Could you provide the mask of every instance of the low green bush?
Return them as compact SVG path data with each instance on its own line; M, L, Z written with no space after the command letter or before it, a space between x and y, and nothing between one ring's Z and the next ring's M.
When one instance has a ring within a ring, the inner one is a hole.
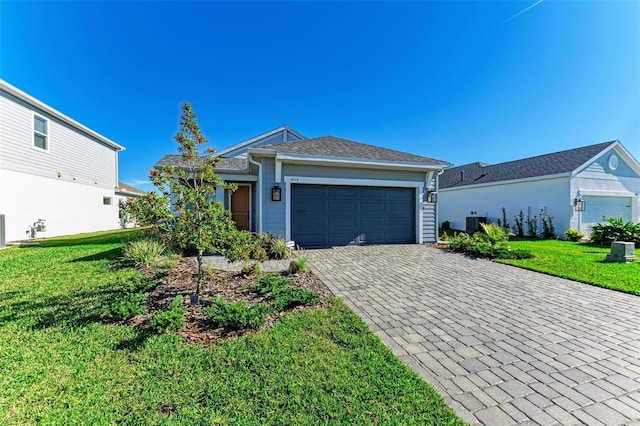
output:
M266 294L271 293L293 282L292 278L285 277L281 277L276 274L268 274L261 277L253 284L247 287L247 289L258 292L261 294Z
M123 248L122 257L124 262L131 264L139 268L149 266L158 262L165 251L165 245L153 238L147 237L127 242Z
M282 310L294 307L299 305L310 306L316 305L320 303L320 296L314 291L302 288L292 287L284 287L273 292L274 299L273 306L278 310Z
M584 237L584 233L581 232L572 228L569 228L565 233L565 239L568 241L575 242L579 241Z
M260 239L262 246L265 251L267 255L268 259L274 259L276 260L289 258L292 254L292 250L288 247L287 248L286 240L275 236L269 233L264 234L258 234L258 238Z
M248 307L244 301L236 302L228 302L218 297L212 300L212 306L202 309L214 326L237 330L246 329L256 329L266 323L267 315L271 310L267 304L263 302Z
M151 320L149 325L150 329L160 334L165 333L174 332L184 328L186 324L184 317L187 311L187 307L181 307L180 305L184 296L178 295L171 302L169 309L162 311L157 311Z
M492 244L492 241L497 241L497 236L490 237L486 234L482 233L475 233L472 236L461 232L449 238L450 245L450 249L457 252L461 252L473 256L492 259L498 258L505 259L521 259L533 257L531 253L525 250L511 250L504 242Z
M598 223L591 228L591 241L597 244L609 245L614 241L621 241L634 242L636 247L640 247L640 223L626 222L621 218L607 218L605 223Z
M299 256L295 259L291 261L288 268L287 273L291 275L296 274L299 272L304 271L307 267L307 259L304 257Z
M162 284L162 280L160 276L156 276L159 278L143 277L137 276L131 278L127 280L122 283L122 287L125 292L132 293L146 293L154 290L158 286Z
M251 233L247 231L234 231L227 234L220 250L221 254L226 257L229 262L239 262L237 261L247 262L250 260L256 260L263 261L267 260L267 254L265 250L262 246L262 240Z
M103 317L112 319L113 320L127 320L137 315L148 313L146 307L141 305L144 301L145 303L148 297L144 294L134 293L127 293L117 296L103 313Z

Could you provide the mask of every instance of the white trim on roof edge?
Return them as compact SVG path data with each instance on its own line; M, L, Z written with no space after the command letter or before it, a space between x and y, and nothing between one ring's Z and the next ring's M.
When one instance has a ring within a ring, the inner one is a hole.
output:
M563 173L550 175L544 175L526 178L509 180L497 181L485 183L470 185L466 185L457 187L441 188L437 192L448 192L458 190L473 189L477 188L501 185L505 185L521 183L526 182L532 182L542 180L546 180L564 178L564 177L571 178L572 176L572 172Z
M636 173L640 176L640 165L636 159L628 152L620 142L616 140L606 148L596 155L584 163L582 165L572 172L572 176L577 175L589 166L595 161L599 158L603 156L610 151L615 150Z
M52 116L70 126L119 151L125 151L124 147L85 126L50 106L5 81L0 78L0 90Z
M405 169L421 171L430 170L440 170L446 168L447 164L433 164L410 162L404 162L380 160L340 157L318 156L303 154L279 153L276 150L257 148L248 150L252 154L275 156L276 165L278 162L291 163L297 163L323 165L329 165L339 167L359 167L363 168L368 167L387 169Z
M217 156L223 156L227 153L239 149L259 140L263 139L278 133L279 132L284 131L287 133L293 134L295 136L301 139L306 139L306 137L291 128L287 125L284 125L277 128L262 134L258 135L247 140L241 142L229 147L216 152ZM283 142L287 142L286 140Z

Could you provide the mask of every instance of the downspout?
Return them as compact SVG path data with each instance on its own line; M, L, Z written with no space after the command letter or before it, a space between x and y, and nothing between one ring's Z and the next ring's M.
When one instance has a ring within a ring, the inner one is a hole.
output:
M436 241L438 241L439 237L438 233L439 219L439 212L438 203L436 203L435 210L435 215L436 225L435 223L436 231ZM439 200L439 176L440 176L444 173L444 169L440 169L435 179L435 190Z
M262 218L263 214L262 213L263 209L262 196L262 167L261 163L256 161L252 159L251 154L247 153L248 162L258 167L258 178L256 182L256 190L258 194L258 232L262 233Z
M434 170L425 173L425 186L422 195L423 208L420 211L424 210L424 205L427 201L426 199L430 185L434 174ZM420 241L425 244L424 237L424 233L422 228L420 231L421 232ZM434 225L434 234L437 234L437 222ZM424 213L421 213L423 217L421 219L424 228ZM436 236L436 242L437 240L437 235ZM435 210L435 205L434 208Z

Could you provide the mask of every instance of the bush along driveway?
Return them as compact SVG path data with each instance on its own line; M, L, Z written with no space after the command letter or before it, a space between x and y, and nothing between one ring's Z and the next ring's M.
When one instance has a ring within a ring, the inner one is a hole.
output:
M395 354L442 394L459 415L471 424L504 425L532 422L538 424L626 424L640 418L640 299L634 296L484 260L477 260L458 254L418 245L350 247L308 251L311 268L330 289L358 314Z

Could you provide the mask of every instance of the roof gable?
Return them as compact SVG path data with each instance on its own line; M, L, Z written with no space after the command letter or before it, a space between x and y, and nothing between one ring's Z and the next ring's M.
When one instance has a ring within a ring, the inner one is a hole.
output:
M269 144L299 140L305 139L305 137L293 129L286 125L284 125L277 128L249 139L217 152L216 155L223 157L234 157L246 154L246 151L250 148L254 148Z
M507 181L562 174L570 174L580 169L599 155L615 145L619 145L619 141L611 141L598 144L508 162L492 165L478 162L447 169L440 178L439 185L441 189Z
M381 147L329 136L320 137L298 141L267 145L260 147L264 149L272 150L278 153L287 154L295 154L320 157L332 157L356 160L373 160L406 163L416 163L434 165L440 165L445 168L449 163L431 158L416 155Z

